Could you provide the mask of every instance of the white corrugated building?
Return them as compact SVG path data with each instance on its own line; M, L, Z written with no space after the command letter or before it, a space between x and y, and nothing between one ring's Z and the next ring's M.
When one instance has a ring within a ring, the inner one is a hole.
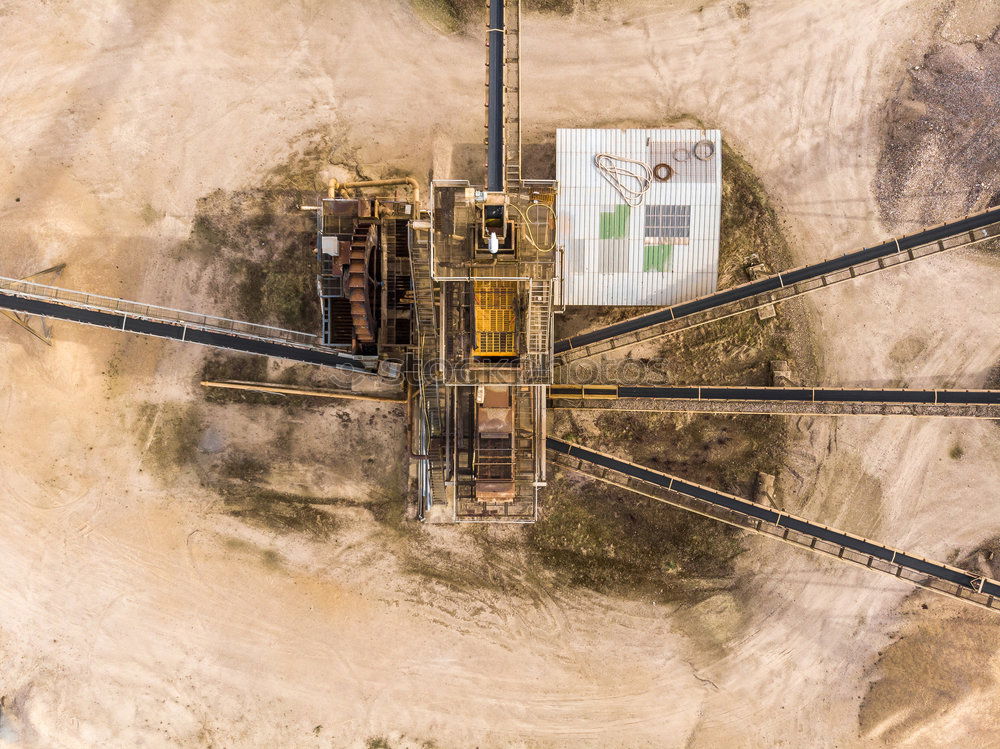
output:
M561 302L568 305L671 305L716 291L718 269L721 198L721 133L717 130L673 129L557 129L556 144L558 242L565 248ZM615 177L594 165L597 154L606 154L603 164L622 171L617 178L625 194L613 184ZM641 178L648 176L648 187L643 194Z

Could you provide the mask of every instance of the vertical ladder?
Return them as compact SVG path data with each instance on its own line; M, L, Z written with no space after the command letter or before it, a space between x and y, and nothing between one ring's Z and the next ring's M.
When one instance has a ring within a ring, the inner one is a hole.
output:
M526 356L524 358L524 373L526 382L537 383L547 383L551 381L552 352L552 279L530 279L529 284L529 298L528 302Z
M519 38L520 0L504 0L505 8L505 20L504 95L504 142L505 178L508 183L521 181L521 142L519 122Z

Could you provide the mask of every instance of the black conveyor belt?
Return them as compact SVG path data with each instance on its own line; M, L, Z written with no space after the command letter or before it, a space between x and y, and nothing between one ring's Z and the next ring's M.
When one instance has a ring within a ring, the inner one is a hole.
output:
M817 388L789 387L731 387L622 386L617 387L617 397L622 398L643 398L689 400L790 401L844 403L958 404L979 405L1000 404L1000 390L899 389ZM567 385L556 397L571 397L572 392Z
M553 438L547 438L547 449L576 458L655 485L667 490L698 499L754 519L810 536L910 570L920 574L934 577L974 590L980 578L952 567L906 554L869 540L826 527L770 508L759 504L634 465L594 451ZM1000 585L987 579L982 585L981 593L993 596L1000 595Z
M487 155L487 190L498 193L504 189L504 152L503 137L504 107L504 0L490 0L489 4L488 57Z
M988 226L1000 221L1000 206L979 214L850 253L838 257L717 292L695 300L683 303L555 342L554 353L559 353L720 306L802 281L816 278L869 261L874 260Z
M369 372L364 364L351 356L315 347L304 347L241 336L237 334L202 330L173 323L158 322L125 315L69 306L56 302L20 297L0 292L0 307L28 314L37 315L123 331L159 337L237 351L361 372Z

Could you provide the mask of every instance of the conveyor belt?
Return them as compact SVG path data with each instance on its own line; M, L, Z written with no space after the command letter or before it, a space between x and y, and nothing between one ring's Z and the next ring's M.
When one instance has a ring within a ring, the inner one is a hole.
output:
M696 299L558 341L554 345L554 351L564 361L590 356L696 326L785 300L843 281L933 254L970 245L1000 235L1000 206L968 217L814 264L786 271Z
M139 316L120 310L102 309L96 305L85 306L57 299L40 299L17 295L0 290L0 307L25 313L140 334L153 336L237 351L349 370L353 372L370 372L364 362L351 356L319 347L268 339L248 333L222 331L195 322Z
M557 385L550 388L550 407L568 409L593 408L614 410L721 413L866 415L901 415L1000 418L1000 390L903 389L713 386L709 387L689 386Z
M504 119L504 0L489 0L488 56L487 129L487 190L495 192L503 191L505 182L504 169L503 127Z
M920 557L741 498L633 464L593 450L548 437L547 447L554 463L597 480L634 491L648 497L805 548L892 575L908 582L963 601L1000 611L1000 582L942 563Z

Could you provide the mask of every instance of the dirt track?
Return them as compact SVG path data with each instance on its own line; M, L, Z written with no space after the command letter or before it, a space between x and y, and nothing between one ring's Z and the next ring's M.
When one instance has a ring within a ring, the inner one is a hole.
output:
M943 599L898 609L908 587L761 542L741 562L743 600L711 600L697 613L551 588L517 564L473 571L490 585L463 587L405 576L386 536L360 507L338 509L336 537L322 541L261 530L217 511L217 498L186 472L165 483L143 458L143 406L190 403L204 352L59 325L50 350L8 325L0 332L3 429L0 433L0 742L31 746L360 746L381 735L397 746L756 746L996 745L997 622L982 624L983 638L939 657L964 660L970 683L925 717L918 710L950 672L932 662L910 675L904 656L875 665L899 628L939 627ZM4 275L24 274L61 260L70 264L61 284L183 307L212 308L197 262L170 253L188 234L198 197L254 183L319 132L373 175L389 167L424 175L482 136L482 44L478 38L442 37L398 2L205 3L165 1L88 7L70 2L1 7L0 230ZM882 225L872 186L883 145L886 106L929 45L989 36L1000 21L991 2L960 2L954 15L932 0L849 0L835 5L777 0L737 13L730 3L612 3L568 19L528 15L523 21L522 110L528 135L566 126L689 113L715 125L751 160L782 207L799 261L815 260L909 227L906 217L923 215L922 195L902 195L894 225ZM995 425L871 418L848 420L802 419L785 485L800 490L796 512L941 559L1000 532L993 501L1000 478ZM1000 356L994 330L1000 315L996 256L966 251L830 290L811 303L828 384L977 387ZM474 558L461 530L433 529L426 541L454 551L456 561ZM884 676L882 686L858 723L869 682ZM715 621L714 632L691 632L691 622ZM907 698L884 699L905 685Z

